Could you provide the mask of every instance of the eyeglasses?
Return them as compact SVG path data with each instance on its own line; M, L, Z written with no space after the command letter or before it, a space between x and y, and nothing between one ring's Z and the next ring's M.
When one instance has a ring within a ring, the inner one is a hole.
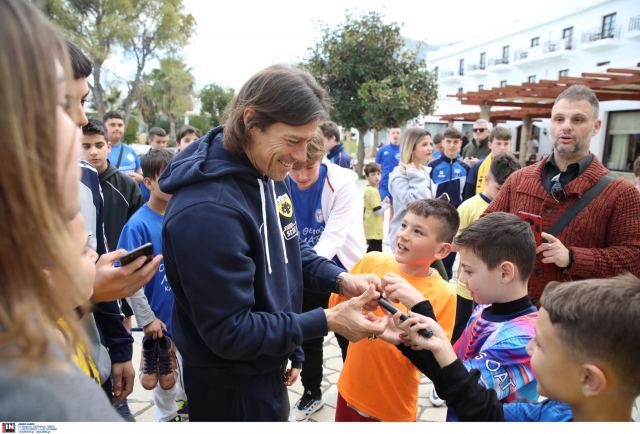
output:
M560 176L560 172L551 179L550 193L557 203L565 201L567 197L566 193L562 185L559 180Z
M474 133L483 132L487 131L487 129L485 128L474 128L473 131Z

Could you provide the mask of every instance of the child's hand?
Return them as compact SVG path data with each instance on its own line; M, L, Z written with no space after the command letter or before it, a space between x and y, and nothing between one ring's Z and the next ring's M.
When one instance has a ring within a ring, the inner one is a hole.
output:
M287 386L292 386L297 380L300 374L301 370L300 368L291 368L287 369L283 377L283 383Z
M157 339L162 338L163 334L167 329L167 327L160 319L156 319L142 328L145 335L153 339Z
M403 332L398 328L395 325L392 319L390 314L386 313L385 314L388 318L387 325L383 333L377 336L379 338L392 345L398 345L404 342L402 336Z
M387 297L387 298L393 302L398 302L404 305L408 309L410 309L418 303L425 300L425 298L421 293L402 277L392 272L385 274L382 280L382 286Z
M403 332L402 336L404 340L404 344L411 347L414 350L426 350L431 351L441 367L447 366L457 359L449 340L444 331L438 323L431 318L420 315L413 312L409 312L409 318L400 323L400 314L398 311L393 317L395 326ZM432 330L433 334L432 338L426 338L417 332L424 329Z

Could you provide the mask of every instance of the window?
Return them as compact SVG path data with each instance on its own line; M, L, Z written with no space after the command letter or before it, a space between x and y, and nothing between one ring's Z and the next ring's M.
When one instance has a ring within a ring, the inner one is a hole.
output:
M463 87L459 87L458 89L458 93L461 93L459 94L463 93Z
M564 70L559 70L558 77L559 75L559 78L563 77L567 77L568 75L569 70L567 69L562 69Z
M480 52L479 69L484 70L486 66L486 52L482 52L481 54Z
M479 84L481 85L478 85L478 90L480 91L484 89L484 85L483 84Z
M460 59L459 62L459 75L462 76L464 75L464 59Z
M567 49L571 49L572 47L573 33L573 27L569 27L562 30L562 38L565 42L565 48Z
M507 80L501 80L500 83L500 87L506 87L507 83Z
M528 77L528 83L536 83L536 75L531 75L529 76Z
M502 50L502 59L501 59L503 64L508 64L509 62L509 45L505 46L504 46Z
M633 162L640 156L640 110L628 111L610 112L603 156L603 162L606 167L612 170L625 171L632 171Z
M603 16L602 23L602 29L601 34L602 38L614 38L616 12L608 15Z
M535 37L531 39L531 48L540 46L539 45L539 37Z

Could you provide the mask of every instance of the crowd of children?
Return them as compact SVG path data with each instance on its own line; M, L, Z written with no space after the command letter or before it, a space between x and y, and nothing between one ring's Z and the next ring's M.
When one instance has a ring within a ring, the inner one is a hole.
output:
M169 137L161 127L148 130L151 149L141 158L124 142L125 120L118 112L106 112L102 122L87 119L81 107L88 72L77 69L85 56L61 37L28 3L9 0L0 3L1 101L20 126L0 119L0 144L5 155L0 173L0 212L6 225L0 240L10 254L1 254L0 363L0 420L132 420L125 400L132 389L131 326L122 318L134 316L143 333L138 382L152 392L158 421L183 421L189 418L189 397L196 420L307 420L324 405L321 388L324 336L331 330L338 336L344 363L337 384L336 421L416 421L420 371L434 382L433 403L447 402L447 421L630 421L634 402L640 394L640 340L633 331L640 319L640 236L630 223L640 221L640 159L633 166L637 189L624 180L611 180L588 149L591 136L599 130L596 96L587 88L569 88L557 98L552 114L554 154L524 170L513 156L510 130L479 119L474 125L474 139L462 149L462 132L451 126L433 137L423 127L391 128L390 141L364 169L367 184L361 197L351 158L340 142L340 128L326 117L327 103L320 86L305 72L281 65L265 69L243 86L230 114L237 119L206 134L186 124L175 135L176 153L167 149ZM583 237L594 229L605 233L601 245L579 246L580 237L516 216L518 211L553 214L554 204L565 203L579 181L585 184L573 203L582 207L564 222ZM610 185L604 194L611 206L593 209L625 234L622 240L585 222L589 201ZM208 246L229 253L224 259L196 253L200 227L185 228L185 223L211 224L212 217L221 227L209 233ZM309 118L294 125L266 120L258 99ZM305 391L290 410L285 390L300 378ZM262 93L279 96L295 89L297 107L285 107L275 98L257 98ZM227 281L229 292L215 295L216 280L193 272L191 266ZM128 265L123 255L150 243L152 250ZM514 198L544 203L541 209L515 209ZM26 63L7 68L8 57L29 60L32 83L26 80ZM42 103L32 109L11 102L33 99L33 88ZM554 266L555 280L543 282L542 266ZM80 407L68 404L69 395L84 400ZM378 297L384 297L398 312L389 312ZM104 359L100 342L113 347ZM382 227L389 212L389 236ZM606 278L587 278L600 271ZM452 273L457 253L460 267ZM533 299L531 279L538 285Z

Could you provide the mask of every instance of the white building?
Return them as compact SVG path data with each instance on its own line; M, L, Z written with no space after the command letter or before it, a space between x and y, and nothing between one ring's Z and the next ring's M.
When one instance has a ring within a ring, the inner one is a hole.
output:
M527 24L519 23L519 28L499 36L463 42L427 53L427 61L438 77L439 93L435 114L424 119L426 127L433 133L441 132L448 124L439 119L439 115L480 111L479 106L461 105L457 98L448 96L458 93L544 80L555 80L563 76L579 77L583 72L605 72L609 68L637 68L640 61L640 0L576 1L553 16ZM600 114L603 123L601 131L592 142L592 151L612 170L628 171L633 160L640 155L640 101L608 101L602 103ZM533 135L539 142L539 154L551 153L551 145L548 134L549 120L534 121ZM517 130L520 122L510 121L505 124L513 129L514 151L519 137ZM503 18L497 18L500 22L484 24L489 30L506 24ZM466 122L457 124L465 132L471 129L472 123ZM505 109L497 107L491 110Z

